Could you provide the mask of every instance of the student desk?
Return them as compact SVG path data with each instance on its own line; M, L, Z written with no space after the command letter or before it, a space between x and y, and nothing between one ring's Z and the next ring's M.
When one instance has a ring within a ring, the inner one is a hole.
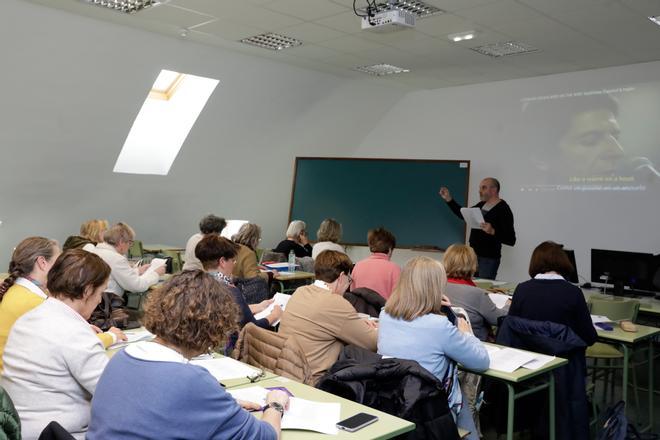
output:
M650 297L620 297L607 294L603 294L600 290L592 289L582 289L585 299L589 300L590 298L611 300L614 298L639 301L640 305L639 312L652 315L656 318L660 318L660 300Z
M182 252L186 249L179 246L173 246L161 244L143 244L143 249L144 253L153 254L164 253L164 251Z
M279 272L274 278L279 284L281 293L291 293L295 289L285 287L286 282L297 280L305 280L308 284L314 281L314 274L310 272L296 271L292 273L283 274Z
M660 335L660 328L653 327L636 324L638 328L638 332L624 332L617 323L612 331L608 331L597 329L598 340L608 343L618 345L623 353L624 357L623 362L622 395L622 401L627 402L627 391L630 358L634 351L635 347L640 345L644 342L648 342L648 395L649 417L649 425L643 428L642 431L653 429L654 413L653 401L654 377L653 372L654 350L654 336Z
M411 431L415 428L415 424L405 420L320 390L280 376L264 378L257 382L233 386L226 384L228 389L253 386L270 387L286 387L294 396L317 402L339 402L341 406L340 421L361 412L378 416L378 421L353 433L339 430L337 437L315 432L299 430L282 430L282 440L299 440L329 439L351 439L355 440L368 439L388 439ZM260 416L259 412L254 415Z
M462 370L471 372L486 377L504 382L507 386L508 396L507 419L507 432L506 436L507 440L513 440L515 400L520 398L548 388L549 410L549 436L550 440L555 440L555 382L553 372L556 368L566 365L568 361L562 358L555 358L544 366L536 370L520 368L511 373L489 369L483 372L475 372L458 365ZM514 385L523 383L533 378L538 378L545 377L547 382L520 391L516 391ZM506 347L494 344L486 344L493 346L504 348Z

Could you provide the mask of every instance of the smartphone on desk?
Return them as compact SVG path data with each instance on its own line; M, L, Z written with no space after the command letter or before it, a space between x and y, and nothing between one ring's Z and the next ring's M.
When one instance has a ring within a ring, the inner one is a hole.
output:
M337 423L336 426L338 428L350 432L354 432L367 426L378 421L378 417L376 416L365 413L359 413L355 415Z

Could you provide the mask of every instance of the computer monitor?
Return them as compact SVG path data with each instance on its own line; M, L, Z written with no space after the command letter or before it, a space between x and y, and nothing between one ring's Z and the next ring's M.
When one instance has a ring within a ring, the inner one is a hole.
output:
M575 284L579 283L578 275L574 250L568 249L563 249L569 260L573 268L572 272L566 275L568 281Z
M591 281L597 283L614 284L614 295L623 295L625 287L640 291L654 291L658 290L653 283L654 269L653 271L654 258L652 254L648 253L631 252L596 249L591 249Z

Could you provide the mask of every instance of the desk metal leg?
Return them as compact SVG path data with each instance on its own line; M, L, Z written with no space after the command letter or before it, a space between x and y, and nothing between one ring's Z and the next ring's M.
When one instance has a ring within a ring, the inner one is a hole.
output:
M654 348L653 341L652 337L649 341L649 347L648 370L648 394L649 416L649 425L642 429L642 431L648 431L653 432L654 424L654 408L653 403L654 395L654 373L653 369L654 357Z
M507 424L507 434L506 436L507 440L513 440L514 422L514 408L515 394L513 386L507 382L508 396L508 401Z
M624 344L620 344L622 350L624 355L623 362L623 367L622 390L622 399L627 406L627 391L629 367L629 361L630 361L629 357L630 355L628 347Z
M549 395L549 440L555 440L556 433L555 431L556 427L555 422L555 380L554 375L551 371L549 374L548 372L549 380L549 387L548 391Z

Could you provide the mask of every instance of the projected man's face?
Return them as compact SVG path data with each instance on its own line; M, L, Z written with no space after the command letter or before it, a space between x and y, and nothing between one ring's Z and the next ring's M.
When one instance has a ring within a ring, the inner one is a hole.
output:
M609 110L601 109L577 113L572 119L567 132L561 139L559 144L560 152L560 163L566 167L569 174L576 177L605 176L615 173L624 158L624 151L618 141L620 129L614 114Z

